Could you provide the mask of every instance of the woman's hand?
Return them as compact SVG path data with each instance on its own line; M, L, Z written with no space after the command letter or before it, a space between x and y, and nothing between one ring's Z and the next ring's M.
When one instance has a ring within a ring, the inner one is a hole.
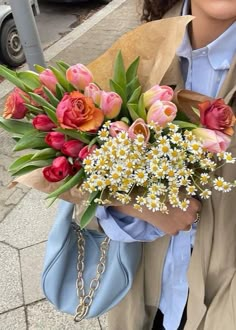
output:
M188 208L185 212L178 208L174 208L169 205L168 208L169 212L168 214L164 214L160 212L153 212L144 207L143 208L143 212L136 211L131 204L125 205L113 206L118 211L143 220L148 222L153 225L167 234L172 235L176 235L179 231L190 230L191 226L196 220L201 209L201 203L196 199L190 197L190 203Z

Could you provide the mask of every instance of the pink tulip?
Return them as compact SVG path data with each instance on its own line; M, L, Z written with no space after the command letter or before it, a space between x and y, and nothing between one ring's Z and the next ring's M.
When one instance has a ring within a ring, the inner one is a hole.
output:
M143 94L144 98L144 102L145 108L149 109L153 104L154 103L159 100L162 101L171 101L174 93L172 88L168 86L163 85L163 86L158 85L154 85L154 86Z
M51 147L54 149L59 150L61 150L62 147L65 142L65 135L63 133L57 132L49 132L46 136L45 138L45 142Z
M78 155L80 151L83 147L84 145L81 141L77 140L69 140L64 143L61 149L61 152L66 155L71 157L74 158L78 157Z
M174 103L167 101L159 101L159 100L154 103L153 104L148 111L147 116L147 123L149 123L153 122L162 127L165 127L169 122L173 121L176 116L177 110L177 108Z
M56 85L58 82L55 76L51 70L49 69L47 69L45 70L39 74L39 79L42 84L43 85L49 89L52 93L56 93Z
M100 103L101 95L101 91L97 85L93 83L90 83L89 85L85 87L84 94L85 96L90 97L92 98L93 102L97 105L101 104Z
M51 166L45 167L43 170L43 175L47 181L52 182L57 182L63 180L70 172L70 170L71 166L66 158L67 157L61 156L54 159Z
M47 115L43 114L42 114L35 116L32 122L33 126L38 130L43 131L49 131L54 128L56 127L56 126Z
M199 138L202 142L203 143L203 147L208 151L214 153L218 153L226 150L229 146L231 140L229 136L219 131L202 128L197 128L192 130L193 134Z
M129 128L129 126L125 123L122 121L115 121L117 122L112 122L110 125L110 127L109 132L110 136L114 137L119 133L123 131L127 132Z
M85 66L82 64L77 64L68 68L66 72L66 79L75 87L79 90L84 90L86 86L88 86L93 80L93 76L89 69Z
M130 126L128 130L128 134L131 139L135 139L136 138L138 134L142 134L144 136L145 140L145 142L149 142L148 141L150 137L150 133L149 129L147 125L143 119L139 118L140 119L136 119L132 125Z
M80 159L83 160L88 156L96 149L97 149L97 145L93 145L90 147L87 145L81 149L78 156L79 156Z
M101 96L100 107L104 114L107 120L108 119L112 119L116 117L120 112L122 103L122 99L121 98L117 93L113 92L108 92L102 91Z

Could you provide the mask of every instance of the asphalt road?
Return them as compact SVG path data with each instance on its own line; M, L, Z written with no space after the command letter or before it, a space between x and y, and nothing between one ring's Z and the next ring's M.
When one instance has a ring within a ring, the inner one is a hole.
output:
M100 9L104 7L104 3L94 0L90 0L82 2L72 3L64 3L51 2L47 0L38 0L40 9L40 15L36 17L36 21L39 32L42 45L43 49L47 48L69 32L74 28L80 24L89 17L95 13Z

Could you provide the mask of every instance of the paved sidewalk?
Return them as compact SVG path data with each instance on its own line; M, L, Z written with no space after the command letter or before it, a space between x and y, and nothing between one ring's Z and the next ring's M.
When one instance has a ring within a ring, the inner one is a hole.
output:
M45 299L40 287L40 277L46 240L53 221L57 204L47 209L44 194L19 185L13 189L6 189L11 179L6 169L16 156L12 151L14 144L6 132L0 129L0 136L1 144L0 151L1 155L0 166L0 330L34 330L38 329L55 330L69 329L96 330L106 329L106 316L82 322L78 325L74 323L71 316L57 312ZM44 52L47 62L54 63L57 59L62 59L71 64L79 62L87 64L105 51L118 37L139 24L140 9L137 4L139 0L113 0L113 1L63 38ZM0 113L2 110L2 106L5 95L13 88L8 82L4 81L0 86Z

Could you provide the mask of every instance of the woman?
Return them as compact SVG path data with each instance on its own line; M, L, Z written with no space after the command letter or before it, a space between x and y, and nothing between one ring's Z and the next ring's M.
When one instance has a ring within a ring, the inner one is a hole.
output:
M236 194L235 190L225 196L213 191L211 200L202 205L200 222L196 224L197 215L201 208L200 202L192 198L187 213L177 209L170 209L169 215L144 211L141 216L144 221L139 220L140 214L133 209L132 205L111 207L107 208L99 207L97 211L97 217L101 226L108 236L115 240L132 241L136 240L145 241L143 259L139 269L132 289L123 301L109 313L109 329L114 330L122 329L129 330L164 329L168 330L185 329L189 330L202 329L207 330L236 329L236 216L236 209L235 204ZM179 48L177 54L181 60L174 62L172 67L164 78L162 84L174 86L178 89L182 87L214 97L222 97L236 110L235 92L236 88L236 0L187 0L183 1L151 0L145 0L144 5L143 18L147 21L164 17L191 14L196 17L189 26L182 44ZM236 180L236 170L232 166L222 168L222 174L226 179ZM235 157L236 138L234 134L230 149ZM187 305L187 321L184 312Z

